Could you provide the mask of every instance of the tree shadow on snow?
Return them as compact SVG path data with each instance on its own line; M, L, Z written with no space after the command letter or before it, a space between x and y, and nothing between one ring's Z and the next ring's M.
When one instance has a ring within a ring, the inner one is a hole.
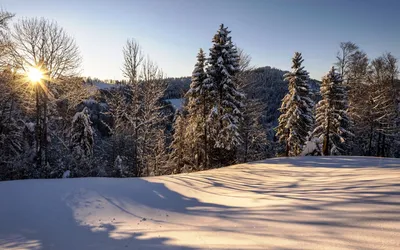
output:
M279 164L291 166L296 167L308 167L339 168L369 168L373 167L386 168L400 168L400 163L399 159L393 158L367 157L360 157L354 156L350 157L332 156L306 156L304 157L288 157L274 158L256 162L254 163L263 164Z
M2 201L0 208L0 249L97 249L174 249L191 250L195 248L170 244L168 237L150 237L143 232L135 232L135 226L141 224L142 228L146 228L146 222L157 223L162 216L164 223L168 218L168 212L185 213L191 208L209 207L213 205L200 202L196 199L183 196L167 188L164 184L152 183L140 178L126 179L82 178L83 179L55 180L30 180L6 182L0 183L0 197ZM158 209L167 213L160 214L160 218L146 218L142 215L136 214L133 205L144 206L150 209ZM125 230L118 227L122 225L130 227L124 221L124 216L118 217L125 214L132 223L132 229ZM152 234L157 234L157 230L154 226L150 227Z
M264 249L301 249L303 243L319 245L334 241L342 248L367 249L363 241L349 237L348 233L356 230L387 235L400 232L400 228L386 228L378 225L400 223L400 186L398 182L399 160L374 158L308 157L301 158L279 158L209 171L156 178L113 179L101 178L89 178L62 180L30 180L6 182L0 183L0 249L61 249L174 249L191 250L196 248L174 244L171 238L154 236L164 233L164 226L171 225L196 230L222 233L226 232L244 236L256 236L266 240ZM235 228L217 224L207 225L198 221L190 225L181 224L178 216L186 216L188 222L196 216L234 223ZM315 237L307 237L295 231L281 229L301 227L303 231L313 227L319 234ZM271 244L282 239L297 242L298 248L279 248ZM228 205L225 199L232 200L241 205L247 202L253 202L253 207ZM375 176L370 167L381 168L386 172L381 176ZM214 197L220 204L203 201L205 196ZM192 198L179 193L173 190L189 190ZM249 230L254 225L262 226L259 230ZM389 249L397 242L387 242ZM174 239L182 237L177 230ZM168 216L175 216L175 221L170 221Z

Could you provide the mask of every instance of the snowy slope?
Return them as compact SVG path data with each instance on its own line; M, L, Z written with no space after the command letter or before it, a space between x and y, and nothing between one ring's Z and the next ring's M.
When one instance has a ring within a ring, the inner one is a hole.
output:
M0 249L146 249L340 249L400 249L400 160L356 157L304 157L300 158L279 158L196 173L159 177L128 179L96 178L10 181L0 183Z

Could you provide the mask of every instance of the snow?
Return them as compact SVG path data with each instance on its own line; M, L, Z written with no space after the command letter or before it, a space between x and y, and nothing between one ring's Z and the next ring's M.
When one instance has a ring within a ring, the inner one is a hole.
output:
M301 157L297 158L277 158L202 172L159 177L118 179L114 178L89 178L9 181L0 182L0 249L145 249L181 249L185 250L200 249L400 249L400 235L400 159L388 159L368 157Z
M178 110L182 109L184 100L184 98L178 98L176 99L166 99L166 101L169 101L176 110Z
M89 91L90 93L94 93L99 90L105 90L117 87L119 85L113 84L111 84L103 82L95 82L92 84L87 84L86 87Z
M70 170L68 170L64 172L62 178L70 178L70 174L71 174Z
M103 82L95 82L93 85L98 89L108 89L116 87L116 84L111 84Z

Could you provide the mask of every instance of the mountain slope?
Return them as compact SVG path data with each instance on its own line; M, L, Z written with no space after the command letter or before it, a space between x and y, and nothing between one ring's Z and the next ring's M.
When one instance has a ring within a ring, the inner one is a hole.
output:
M302 157L298 158L279 158L196 173L159 177L127 179L96 178L9 181L0 183L0 249L214 249L398 249L400 245L400 196L400 160L360 157Z

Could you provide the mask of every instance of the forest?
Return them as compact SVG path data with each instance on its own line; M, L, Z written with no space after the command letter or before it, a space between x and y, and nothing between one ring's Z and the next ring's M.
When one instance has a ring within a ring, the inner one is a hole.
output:
M16 20L13 13L0 10L0 180L76 177L142 177L192 172L275 157L291 157L309 155L332 155L400 157L400 86L398 60L389 51L376 58L370 58L355 42L338 43L338 51L328 51L326 56L337 55L323 79L311 79L303 64L306 59L294 47L291 70L282 70L267 66L257 68L252 65L251 56L237 45L229 28L222 24L217 29L209 48L201 48L193 53L197 60L190 77L168 78L152 59L146 56L137 40L129 37L121 51L123 55L122 68L125 79L107 81L111 87L101 88L95 86L99 79L82 76L80 71L82 59L78 45L72 36L54 21L43 18L24 18ZM176 109L168 99L181 98L184 106Z

